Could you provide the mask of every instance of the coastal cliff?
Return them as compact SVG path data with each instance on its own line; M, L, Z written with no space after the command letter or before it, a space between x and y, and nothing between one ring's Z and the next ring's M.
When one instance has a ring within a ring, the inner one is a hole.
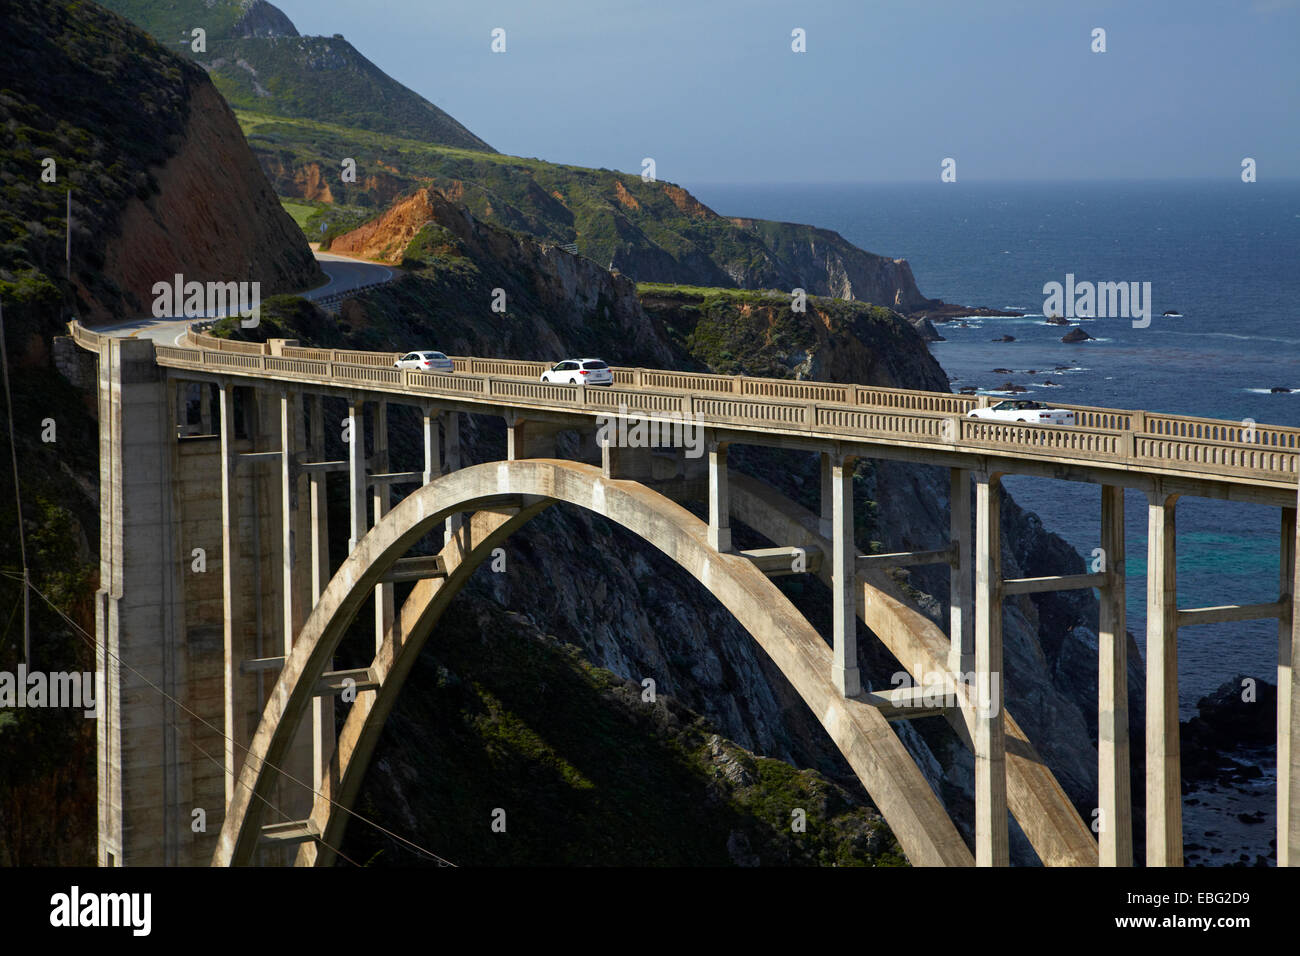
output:
M230 110L201 69L167 51L120 18L98 7L16 0L7 9L8 44L5 57L0 115L13 137L0 153L7 179L0 280L17 286L7 297L12 319L48 336L60 325L59 304L90 323L149 313L152 284L179 272L199 281L259 280L265 294L301 289L321 278L305 239L278 202L257 165ZM71 190L71 289L64 280L65 201Z
M121 211L118 234L104 243L104 273L123 294L122 306L130 314L148 314L153 283L179 273L198 281L260 280L263 296L301 290L324 280L300 230L284 210L248 149L229 108L209 82L199 81L189 89L187 117L172 156L152 172L158 191L147 198L133 197ZM83 289L90 309L82 314L92 323L111 319L115 309L93 298Z

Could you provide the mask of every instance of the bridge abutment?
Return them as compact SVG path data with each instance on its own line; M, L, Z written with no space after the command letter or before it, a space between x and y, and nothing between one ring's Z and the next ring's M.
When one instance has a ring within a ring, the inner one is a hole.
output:
M173 545L176 540L172 456L176 443L175 395L155 361L152 342L113 338L101 345L98 376L100 432L101 586L96 596L96 669L105 676L98 726L98 863L103 866L189 863L188 841L190 748L178 741L176 701L185 697L186 666L179 636L182 593Z

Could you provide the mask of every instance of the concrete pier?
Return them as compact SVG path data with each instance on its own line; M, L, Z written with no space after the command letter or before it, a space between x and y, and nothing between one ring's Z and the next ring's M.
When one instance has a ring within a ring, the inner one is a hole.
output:
M977 700L974 738L975 770L976 866L1008 866L1009 862L1005 736L1002 703L1003 680L1001 555L999 475L982 473L975 476L976 499L975 568L975 691Z
M1157 490L1148 494L1146 742L1146 806L1147 866L1181 867L1183 863L1177 645L1178 617L1176 579L1176 533L1175 510L1177 497Z
M1100 590L1098 642L1099 663L1098 714L1099 864L1108 867L1133 865L1127 666L1126 592L1123 488L1105 484L1101 490L1101 557L1105 565L1106 583Z

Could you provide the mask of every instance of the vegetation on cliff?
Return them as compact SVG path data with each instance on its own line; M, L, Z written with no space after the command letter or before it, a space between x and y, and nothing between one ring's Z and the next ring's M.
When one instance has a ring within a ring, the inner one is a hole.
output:
M491 152L491 147L438 107L388 76L340 36L300 36L287 16L264 0L249 3L238 0L103 0L104 5L126 16L172 50L185 54L201 63L230 105L276 115L312 118L425 141ZM205 29L205 50L193 50L193 29Z
M827 381L918 382L917 387L946 390L946 379L937 363L919 350L920 335L893 310L872 304L826 297L807 296L798 312L792 295L774 290L741 290L638 283L638 294L648 315L661 321L676 349L697 368L725 374L744 374L778 378L793 377Z
M907 265L857 248L834 232L793 224L729 218L712 211L676 184L646 181L638 174L582 167L438 145L329 122L278 116L242 109L236 111L250 144L279 194L292 200L379 210L415 188L430 186L467 208L476 218L559 244L575 243L583 256L642 281L691 283L710 287L804 289L814 294L836 295L912 309L929 302L918 290ZM356 182L341 180L340 156L356 158Z
M474 864L773 865L907 865L884 821L862 799L815 772L754 755L718 735L706 721L661 692L650 702L642 685L590 664L581 651L478 593L473 601L457 601L448 611L410 678L411 689L385 728L377 757L387 772L369 774L357 807L366 817L403 822L402 834L453 862ZM354 861L406 865L429 861L363 824L352 823L342 850ZM505 810L506 832L493 832L492 813ZM807 829L795 828L797 809L802 810Z
M55 607L33 594L31 602L32 668L44 671L94 671L94 652L75 625L94 633L93 599L98 565L98 438L93 399L55 372L53 340L73 315L99 314L124 319L138 307L123 271L155 260L128 247L142 232L141 221L157 213L164 230L213 233L211 211L194 191L161 192L170 170L192 144L185 139L199 113L208 148L218 139L227 149L213 159L221 163L243 150L244 165L233 167L233 183L222 195L222 207L252 197L258 186L273 199L232 118L199 67L174 55L123 18L92 3L57 0L11 0L4 4L5 49L0 58L0 196L0 293L11 378L14 428L23 492L22 516L17 513L6 427L0 431L0 598L0 671L14 672L22 656L21 588L15 578L22 564L16 530L22 522L32 583ZM77 709L23 708L0 714L0 864L92 863L94 859L94 724ZM242 221L222 235L229 248L248 242L249 252L277 252L290 280L314 273L310 252L289 219L272 204L259 225ZM71 282L65 268L65 208L72 189ZM196 110L196 96L206 89L217 112ZM188 254L191 247L173 241L170 251ZM187 263L202 269L201 255Z
M123 208L130 199L154 195L158 184L150 168L162 165L173 153L186 122L191 88L205 81L201 69L178 59L124 20L91 4L14 0L6 4L6 50L0 61L0 123L9 132L0 151L0 287L11 335L22 345L32 333L47 337L60 321L59 306L77 309L64 278L66 197L73 190L73 267L76 280L92 296L111 303L122 301L113 279L103 273L104 240L117 233Z

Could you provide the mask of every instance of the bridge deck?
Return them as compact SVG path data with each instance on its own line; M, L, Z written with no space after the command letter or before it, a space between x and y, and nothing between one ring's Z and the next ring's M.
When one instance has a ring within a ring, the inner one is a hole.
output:
M169 368L311 386L327 390L381 392L412 400L450 402L467 411L513 410L532 419L566 420L631 413L666 421L682 420L734 434L735 440L800 447L835 443L866 446L862 454L953 466L973 456L995 470L1141 487L1162 478L1171 492L1285 505L1292 501L1300 474L1300 428L1265 425L1088 406L1060 405L1077 413L1074 426L1031 425L970 418L967 413L984 402L980 397L849 384L796 381L634 368L615 368L613 388L543 384L538 379L546 363L502 359L456 358L454 375L392 368L397 353L332 350L229 341L190 332L187 347L157 346L158 363ZM73 335L82 346L97 350L100 337L73 322Z

